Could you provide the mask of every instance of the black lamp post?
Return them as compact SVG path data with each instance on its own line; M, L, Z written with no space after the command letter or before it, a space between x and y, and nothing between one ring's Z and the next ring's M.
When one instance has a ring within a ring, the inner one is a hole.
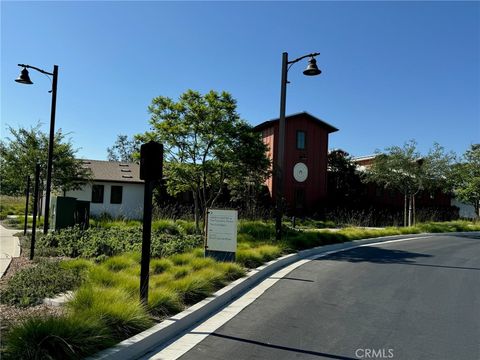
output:
M280 241L282 234L281 229L283 212L284 182L284 163L285 141L285 122L286 100L286 92L288 81L288 71L293 64L305 58L310 57L310 59L307 67L303 72L304 75L309 76L319 75L321 73L316 64L315 56L321 55L318 53L312 53L295 59L291 61L288 60L288 53L284 51L282 58L281 94L280 103L280 111L278 141L278 151L276 169L275 173L276 177L276 217L275 225L276 239Z
M33 66L22 64L17 65L23 68L20 75L15 81L22 84L34 84L30 79L29 74L27 69L33 69L43 74L52 76L52 87L51 94L52 92L51 114L49 138L46 186L45 204L44 227L44 234L48 233L49 225L49 219L50 197L52 177L53 148L54 144L55 119L57 90L58 70L58 65L54 65L53 73L48 72Z

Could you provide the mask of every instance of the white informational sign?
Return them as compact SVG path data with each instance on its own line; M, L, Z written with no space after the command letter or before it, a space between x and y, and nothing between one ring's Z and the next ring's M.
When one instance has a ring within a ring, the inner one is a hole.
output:
M236 252L237 246L237 232L238 212L234 210L207 209L207 249L210 251Z

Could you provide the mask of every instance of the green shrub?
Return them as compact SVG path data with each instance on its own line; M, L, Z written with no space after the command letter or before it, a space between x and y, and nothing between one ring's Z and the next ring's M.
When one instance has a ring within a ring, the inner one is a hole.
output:
M30 318L22 322L15 326L7 332L5 342L5 359L80 359L115 344L115 340L112 337L107 327L96 319L89 319L67 316L69 317L38 317Z
M152 257L164 257L169 256L173 254L178 254L186 252L191 250L201 245L203 241L201 236L191 235L182 235L156 234L152 236L151 249L151 253Z
M43 237L40 237L37 242L37 248L41 251L47 250L51 252L55 248L55 253L62 256L91 258L100 261L105 260L106 257L117 255L127 252L140 252L142 241L142 231L141 227L129 227L91 228L86 230L82 230L78 226L50 233ZM192 250L202 244L202 238L199 236L178 234L176 235L154 232L151 239L151 253L152 257L163 257Z
M23 306L29 306L38 304L46 297L52 297L58 294L75 288L80 285L84 276L82 271L78 268L73 267L71 268L61 266L59 261L48 261L44 260L33 266L20 270L10 278L6 286L0 293L1 302L12 305Z

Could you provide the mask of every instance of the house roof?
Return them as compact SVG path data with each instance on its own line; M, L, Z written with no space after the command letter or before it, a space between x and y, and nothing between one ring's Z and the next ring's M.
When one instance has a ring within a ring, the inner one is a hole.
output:
M138 163L118 162L110 161L92 160L84 159L86 160L81 160L84 167L90 169L92 173L92 180L97 181L122 182L123 183L144 183L139 177L140 175L140 167Z
M319 124L320 126L324 128L330 133L338 131L338 129L322 120L322 119L316 117L304 111L304 112L297 113L289 115L285 117L286 121L288 119L293 120L299 118L307 118ZM272 126L277 122L279 121L279 117L278 118L267 121L266 121L257 125L253 128L256 131L260 131L264 129Z
M358 163L368 161L374 160L377 156L376 154L374 155L369 155L353 157L352 160L354 162Z

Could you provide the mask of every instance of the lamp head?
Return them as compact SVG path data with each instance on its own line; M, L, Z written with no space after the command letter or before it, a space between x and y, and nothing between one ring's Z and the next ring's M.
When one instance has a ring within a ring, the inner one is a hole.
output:
M29 73L26 67L24 67L21 72L19 76L15 81L19 83L26 84L33 84L29 77Z
M319 75L321 72L322 71L318 69L315 58L313 57L311 57L308 64L307 68L303 71L303 74L307 76L312 76Z

